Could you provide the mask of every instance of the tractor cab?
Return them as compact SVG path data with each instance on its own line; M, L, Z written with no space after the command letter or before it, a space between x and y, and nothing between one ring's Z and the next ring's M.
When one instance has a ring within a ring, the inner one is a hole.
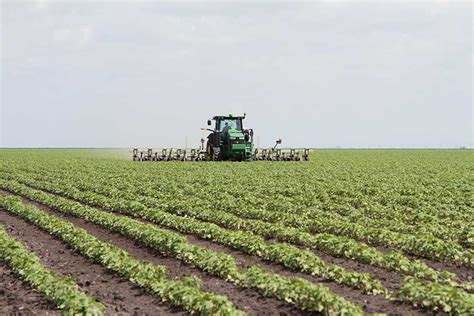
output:
M212 120L216 121L215 122L215 126L214 130L216 131L223 132L225 128L226 129L231 129L239 131L243 131L243 126L242 122L245 117L246 116L234 116L231 115L227 116L214 116ZM208 125L212 125L212 124L211 120L208 120Z

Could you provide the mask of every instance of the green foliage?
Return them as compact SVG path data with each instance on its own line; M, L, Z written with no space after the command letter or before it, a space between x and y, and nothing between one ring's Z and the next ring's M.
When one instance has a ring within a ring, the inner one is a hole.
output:
M315 151L310 162L300 164L277 162L231 163L138 163L83 151L23 151L20 157L17 151L0 151L0 169L1 187L38 201L58 210L86 219L188 263L240 286L254 288L264 295L278 298L302 309L330 313L356 313L360 310L344 301L335 304L339 298L325 288L297 278L282 277L253 266L243 269L238 268L233 257L191 245L179 234L164 234L165 230L128 218L105 213L84 204L120 213L230 247L296 271L323 277L374 294L387 292L373 276L347 270L319 259L313 250L411 276L390 297L430 309L455 314L470 314L473 283L460 281L453 273L436 270L415 257L461 265L471 270L474 266L474 197L470 175L474 167L473 152L449 150L377 151ZM55 193L50 195L40 191Z
M336 296L328 289L322 285L309 283L299 278L285 278L281 276L268 274L258 267L252 266L247 270L246 274L240 281L245 285L259 289L265 293L269 294L274 291L278 291L277 296L285 302L295 304L304 307L303 309L321 312L328 314L336 313L342 315L362 315L362 308L347 303L343 298Z
M29 284L35 289L42 294L64 313L73 315L76 314L99 315L105 311L105 306L98 302L93 298L82 292L71 278L61 276L45 268L38 257L27 249L23 244L8 235L3 226L0 225L0 259L4 260L20 278Z
M349 238L326 233L311 234L304 230L286 226L277 222L267 222L263 220L247 219L222 211L198 210L188 209L164 209L168 213L197 219L207 222L214 223L222 227L249 232L265 238L274 238L280 241L308 247L336 256L354 260L387 269L433 279L452 278L455 277L448 273L439 273L419 260L410 260L398 252L385 253ZM108 205L123 212L132 213L139 216L151 208L154 215L163 213L163 209L159 208L160 202L157 198L147 196L145 190L140 190L142 186L131 183L119 196L112 194L113 188L108 185L95 185L89 182L79 186L81 190L93 191L87 195L87 202L104 207ZM61 186L49 186L48 190L64 194ZM68 193L77 192L74 196L79 199L84 193L71 187ZM106 195L113 200L113 204L104 201L104 197L93 193ZM251 234L246 234L248 240L259 239ZM73 185L65 178L62 185ZM131 201L132 205L122 201ZM31 180L26 183L34 184ZM213 235L206 233L206 237ZM346 226L353 226L351 223ZM124 210L122 206L127 206ZM254 217L259 217L257 213ZM312 221L307 224L311 225Z
M146 219L165 227L174 229L184 233L194 234L202 238L240 250L248 254L259 256L266 260L280 264L288 268L317 276L324 276L339 283L362 289L365 293L374 294L382 294L386 291L379 281L373 279L371 275L348 271L342 267L326 264L312 252L281 243L267 242L261 237L247 232L228 230L207 222L202 222L192 218L182 217L171 214L155 209L148 209L139 203L132 200L124 200L116 198L110 198L89 192L83 192L63 182L61 186L26 180L22 180L35 187L64 195L89 204L111 209L136 217ZM231 274L226 271L215 270L211 272L222 277L227 277ZM147 239L152 233L148 230L143 229L143 238ZM172 241L170 245L178 245L177 241ZM210 269L207 264L204 269Z
M49 215L36 207L24 204L17 197L10 197L0 196L0 206L20 217L33 223L42 229L59 238L76 251L124 277L141 287L161 297L162 301L167 301L188 311L206 315L214 314L237 315L244 314L239 311L224 297L202 291L187 279L180 281L172 281L165 278L166 268L136 260L123 250L106 242L101 241L80 228L61 218ZM36 275L31 269L26 275L27 280Z
M468 293L462 290L443 284L431 282L427 284L422 280L417 279L413 277L407 277L404 281L403 285L398 292L398 298L405 301L411 301L416 305L431 309L435 311L439 311L451 314L462 315L474 315L474 295Z
M254 288L264 295L287 301L288 292L296 292L289 302L304 310L312 310L317 307L320 312L319 306L324 306L324 313L343 313L347 310L352 311L357 311L361 309L334 294L327 288L320 286L316 286L305 280L297 278L289 278L278 276L261 269L258 270L268 279L284 280L279 282L266 283L262 281L257 282L253 276L254 268L239 269L233 257L225 254L189 244L183 236L177 234L140 221L91 208L67 199L42 192L11 181L0 180L0 187L19 194L33 200L40 202L61 212L81 218L126 236L142 244L153 248L161 252L168 253L179 259L191 264L200 269L244 287ZM338 268L338 277L353 277L352 283L363 283L368 288L372 285L369 278L358 279L358 274L353 272L346 275L342 268ZM307 303L305 298L321 291L325 293L317 305ZM52 218L52 223L48 224L46 218L44 224L53 226L56 218ZM106 257L112 259L118 254L112 254ZM22 207L32 208L24 205ZM142 286L147 286L145 282Z

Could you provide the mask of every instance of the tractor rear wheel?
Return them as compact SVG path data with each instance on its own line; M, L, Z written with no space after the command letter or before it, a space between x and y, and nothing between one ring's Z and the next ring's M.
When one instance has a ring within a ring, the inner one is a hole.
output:
M216 147L213 147L212 145L208 143L206 153L207 151L207 160L213 161L217 161L221 160L220 153L220 148Z
M219 158L221 158L220 155L220 149L218 148L214 148L213 153L213 159L214 161L218 161L222 159Z

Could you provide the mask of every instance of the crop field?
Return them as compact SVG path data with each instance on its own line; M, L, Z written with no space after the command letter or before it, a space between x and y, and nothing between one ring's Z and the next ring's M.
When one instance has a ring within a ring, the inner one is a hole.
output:
M310 162L130 162L127 150L58 150L6 149L0 152L0 314L26 312L58 314L62 311L71 313L112 314L289 315L332 314L353 315L369 313L405 314L429 314L435 312L463 315L474 315L474 198L473 189L474 153L470 150L319 150L311 153Z

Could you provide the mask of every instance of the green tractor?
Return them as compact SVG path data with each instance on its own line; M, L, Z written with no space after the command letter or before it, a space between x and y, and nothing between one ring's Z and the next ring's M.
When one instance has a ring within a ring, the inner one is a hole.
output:
M309 149L281 149L276 147L282 143L281 139L277 140L273 148L254 148L254 134L253 129L245 129L243 125L243 121L247 115L237 116L230 114L226 116L215 116L210 120L207 121L208 126L212 126L212 119L215 123L214 128L205 128L201 129L212 132L207 136L207 141L202 137L200 148L164 148L156 150L150 149L140 151L137 148L133 149L132 159L135 161L248 161L259 160L282 161L309 161Z
M211 119L215 121L214 129L206 129L211 132L207 137L206 154L209 160L216 160L249 161L254 158L253 143L253 129L244 129L243 124L245 116L235 116L231 115L225 116L215 116ZM211 120L208 120L207 124L211 127L212 123Z

